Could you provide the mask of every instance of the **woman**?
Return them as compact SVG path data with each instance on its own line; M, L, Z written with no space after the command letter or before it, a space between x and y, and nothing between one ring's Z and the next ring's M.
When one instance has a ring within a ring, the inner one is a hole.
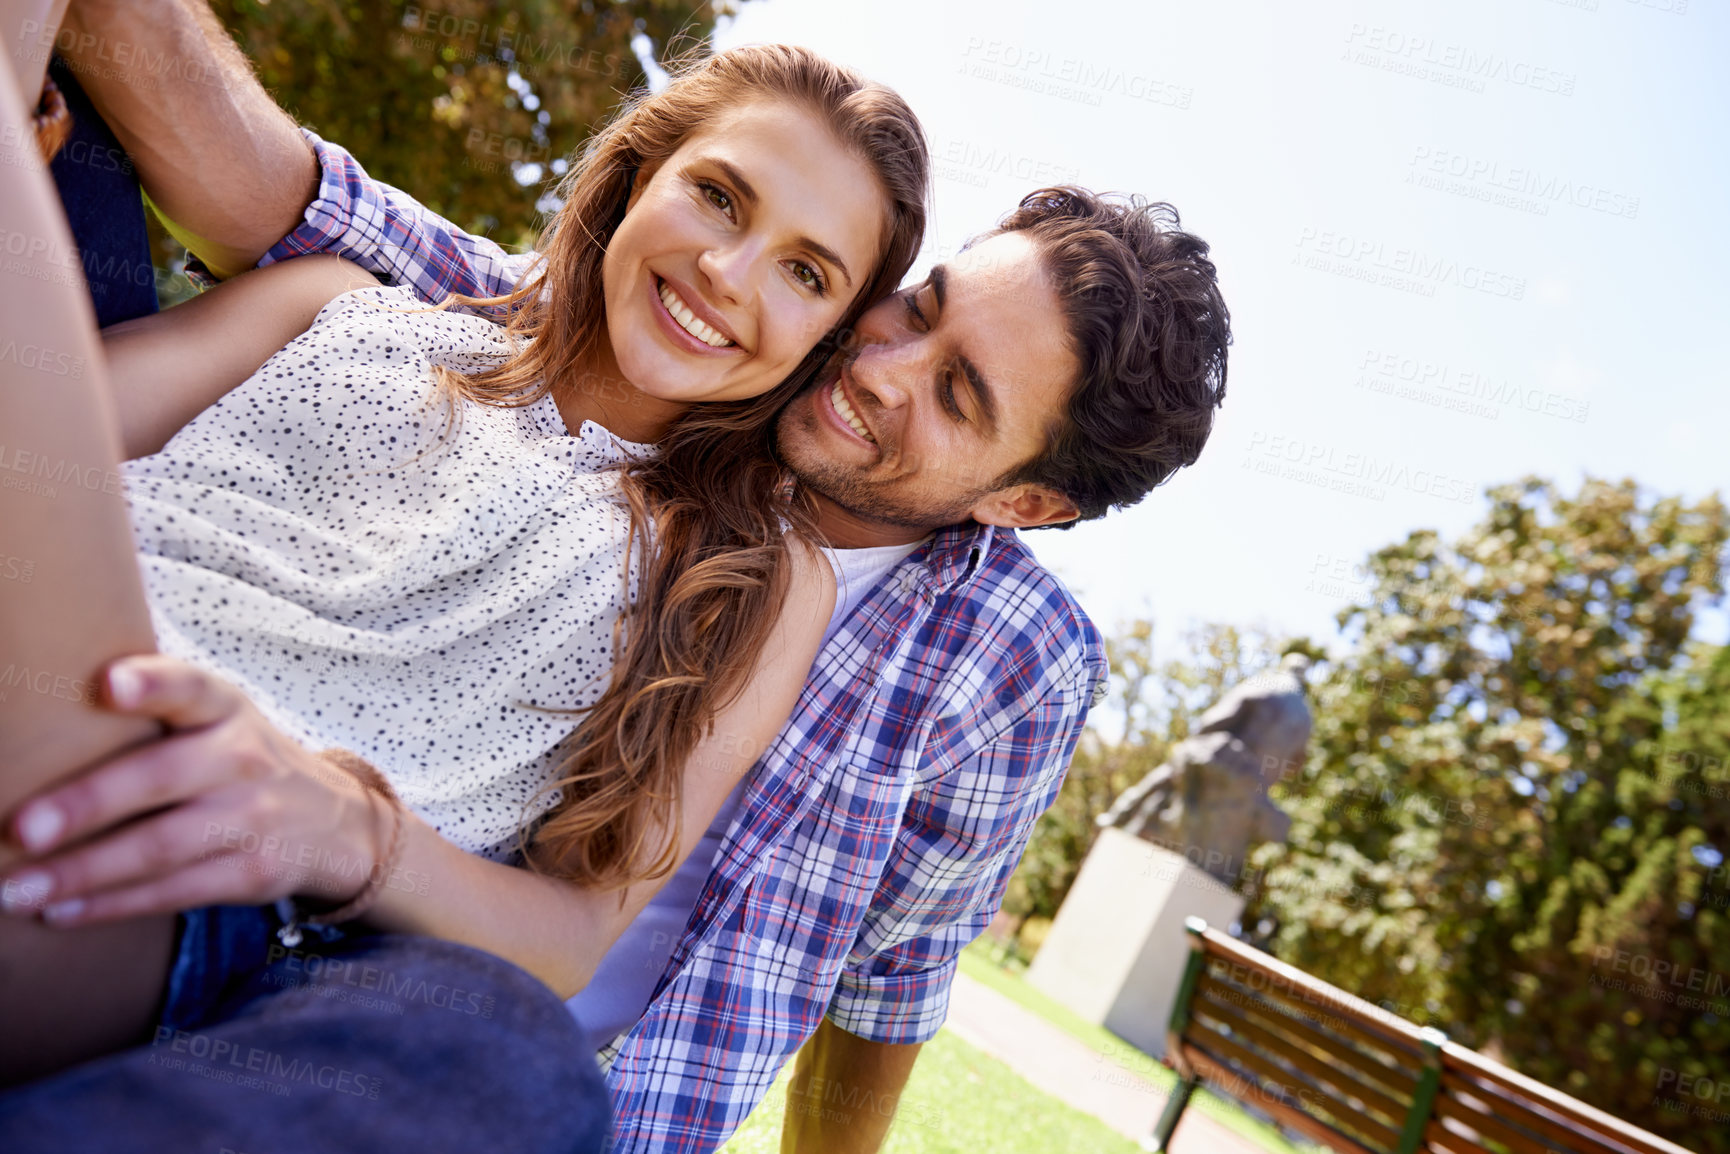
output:
M254 752L270 783L189 783L108 804L145 817L127 834L80 853L81 815L26 805L14 829L37 860L8 871L14 906L48 905L63 926L152 911L312 892L345 909L368 900L374 924L472 943L514 960L565 994L579 988L608 944L691 843L791 707L827 618L833 582L782 529L804 524L762 447L773 413L813 360L816 338L900 281L922 232L925 160L916 122L897 98L797 49L730 52L633 106L594 140L571 179L535 278L510 297L482 303L509 318L504 330L454 312L422 312L383 289L320 304L354 281L339 261L278 265L111 338L122 440L130 454L157 448L316 310L320 323L128 474L158 630L180 651L239 678L275 721L306 745L355 747L462 846L369 801L366 789L293 747ZM65 585L0 610L9 644L62 667L144 647L137 595L114 579L112 615L84 615L70 645L51 622L68 615ZM67 736L89 711L0 707L10 767L3 805L124 743L128 733ZM88 387L47 402L10 399L6 425L51 450L104 459ZM238 879L210 829L258 829L265 809L276 835L326 852L278 877ZM28 506L14 539L70 565L89 557L116 575L112 508L72 532ZM634 531L653 540L612 683L599 693L629 550L598 524L615 497L629 504ZM561 788L530 855L550 878L492 864L554 781ZM449 428L414 405L428 365L447 385ZM594 421L624 438L654 440L676 424L663 456L635 462ZM71 348L89 339L66 321L65 295L35 320ZM149 977L125 982L105 1020L134 1019ZM436 901L384 882L388 877L438 879ZM165 954L161 920L140 935L147 960ZM189 372L178 337L216 350ZM335 654L342 681L294 665ZM363 884L317 863L369 861ZM563 751L556 748L582 707L589 720ZM614 589L564 597L610 572ZM46 228L25 188L23 224ZM362 684L369 717L344 717ZM556 712L532 725L517 702ZM713 464L743 461L717 484Z

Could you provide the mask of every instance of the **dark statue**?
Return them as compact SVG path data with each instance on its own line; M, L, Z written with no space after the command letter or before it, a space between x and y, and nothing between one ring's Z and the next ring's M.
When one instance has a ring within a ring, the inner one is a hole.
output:
M1230 888L1235 886L1252 843L1285 840L1291 819L1266 796L1271 784L1301 769L1312 725L1302 681L1309 659L1296 653L1284 657L1278 670L1255 677L1232 688L1201 720L1200 730L1174 747L1168 760L1118 797L1110 809L1097 819L1099 825L1116 827L1181 854Z

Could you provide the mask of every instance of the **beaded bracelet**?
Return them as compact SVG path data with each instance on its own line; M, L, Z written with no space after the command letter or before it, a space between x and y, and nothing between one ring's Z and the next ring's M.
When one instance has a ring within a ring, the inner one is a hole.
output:
M353 776L367 792L370 809L374 793L383 798L392 813L392 827L387 847L378 858L366 885L351 901L334 910L318 914L305 914L293 899L288 899L292 912L276 935L284 946L291 948L299 945L303 938L301 926L333 926L359 918L376 902L391 874L395 872L404 848L402 839L403 809L401 802L383 775L367 761L350 751L332 748L317 754L320 758Z

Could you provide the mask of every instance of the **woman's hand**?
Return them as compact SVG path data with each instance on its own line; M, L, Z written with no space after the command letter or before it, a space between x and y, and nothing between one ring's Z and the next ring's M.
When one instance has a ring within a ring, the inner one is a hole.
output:
M119 659L106 667L107 708L163 721L170 733L22 803L6 824L6 833L27 855L9 868L0 896L7 914L41 913L53 925L77 925L216 904L259 904L293 894L308 894L333 903L348 902L368 882L383 816L358 782L276 730L236 687L177 659L154 655Z

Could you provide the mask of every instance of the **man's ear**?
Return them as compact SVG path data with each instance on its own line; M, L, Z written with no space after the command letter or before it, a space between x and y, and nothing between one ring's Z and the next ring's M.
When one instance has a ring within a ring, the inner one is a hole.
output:
M979 523L1008 528L1030 528L1071 521L1079 517L1079 510L1067 497L1047 487L1031 484L1022 484L993 492L982 499L971 510L972 519Z

